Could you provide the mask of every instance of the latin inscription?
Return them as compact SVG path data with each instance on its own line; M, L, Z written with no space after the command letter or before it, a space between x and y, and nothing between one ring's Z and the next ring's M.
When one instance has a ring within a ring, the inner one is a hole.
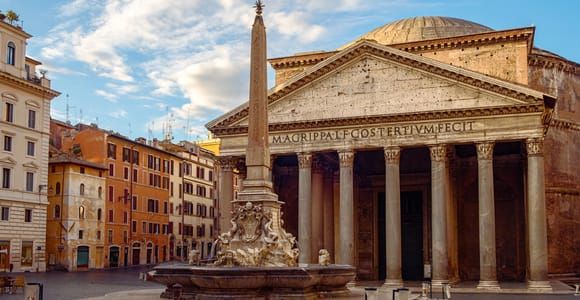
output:
M456 133L473 131L474 121L465 121L463 122L447 122L428 124L413 124L407 125L387 126L364 128L345 129L322 131L317 131L277 135L273 135L271 143L276 144L299 143L325 141L340 141L354 139L367 139L391 137L419 136L443 133Z

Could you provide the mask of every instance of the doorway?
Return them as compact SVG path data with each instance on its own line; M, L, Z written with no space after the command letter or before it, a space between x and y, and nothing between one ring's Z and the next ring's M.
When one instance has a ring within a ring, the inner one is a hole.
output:
M423 195L421 191L403 191L401 194L401 219L402 251L402 274L403 280L414 281L418 281L423 280Z
M139 265L140 263L140 245L139 243L135 243L133 244L132 253L132 264L135 265Z
M119 247L115 247L115 246L110 248L109 257L109 267L118 267L119 265Z
M87 246L79 246L77 249L77 267L80 268L88 268L89 266L89 247Z

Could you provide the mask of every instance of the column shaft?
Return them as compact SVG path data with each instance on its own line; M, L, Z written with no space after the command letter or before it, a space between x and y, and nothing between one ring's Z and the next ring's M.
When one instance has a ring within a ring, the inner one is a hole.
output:
M403 285L402 278L402 262L401 225L400 181L399 164L400 150L397 146L384 149L385 159L385 208L386 226L385 230L386 234L386 278L385 285L395 287L399 287Z
M432 201L431 205L432 209L432 219L431 217L432 226L432 281L434 285L448 282L448 259L447 222L446 193L444 185L447 182L446 177L448 175L446 171L447 153L445 145L436 145L430 147L432 171L431 170Z
M493 172L493 143L485 142L476 145L478 161L478 175L479 219L479 241L480 263L480 280L477 288L499 288L496 272L496 254L495 221Z
M312 185L311 189L312 193L312 214L311 247L312 262L318 262L318 251L324 248L323 240L324 236L323 198L323 175L320 161L313 160L312 177Z
M218 200L219 208L218 214L219 218L219 232L222 233L226 232L230 230L230 224L232 207L233 195L233 177L234 159L227 157L218 158L219 174L219 183L218 190L219 196Z
M334 203L333 180L333 170L328 168L324 174L323 182L324 181L323 203L324 235L323 233L324 243L324 248L328 250L331 256L331 261L334 261L335 254L334 249Z
M340 242L339 243L339 254L337 263L340 264L354 265L354 224L353 183L353 172L354 152L350 151L346 151L342 152L339 152L340 166L340 201L339 214L340 218L339 233Z
M547 244L546 212L545 203L545 192L543 142L543 138L535 138L526 140L526 147L528 156L527 163L527 228L529 259L529 264L528 287L538 289L552 289L548 280L548 266L547 259L548 255Z
M312 155L308 153L298 153L299 171L299 188L298 211L298 245L300 250L299 263L311 263L312 256L311 245L312 212L311 189L311 169Z

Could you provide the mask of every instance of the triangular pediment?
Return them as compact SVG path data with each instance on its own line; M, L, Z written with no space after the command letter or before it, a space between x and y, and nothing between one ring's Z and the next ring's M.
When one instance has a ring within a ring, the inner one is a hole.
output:
M270 124L283 123L316 121L411 114L426 112L440 112L518 106L542 105L546 97L540 92L518 85L409 53L368 41L361 41L318 64L270 91L268 108ZM242 127L247 126L247 102L239 107L208 124L210 130L223 128Z

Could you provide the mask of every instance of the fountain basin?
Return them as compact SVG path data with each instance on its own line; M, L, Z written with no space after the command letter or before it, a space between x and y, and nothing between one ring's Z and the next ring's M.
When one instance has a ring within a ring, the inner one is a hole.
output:
M349 294L346 284L355 279L355 268L348 265L311 265L296 267L227 267L205 266L193 266L185 264L163 264L157 266L148 274L149 280L163 284L168 288L161 296L167 298L173 298L176 292L181 294L182 299L285 299L289 298L300 299L315 299L319 297L331 297Z

